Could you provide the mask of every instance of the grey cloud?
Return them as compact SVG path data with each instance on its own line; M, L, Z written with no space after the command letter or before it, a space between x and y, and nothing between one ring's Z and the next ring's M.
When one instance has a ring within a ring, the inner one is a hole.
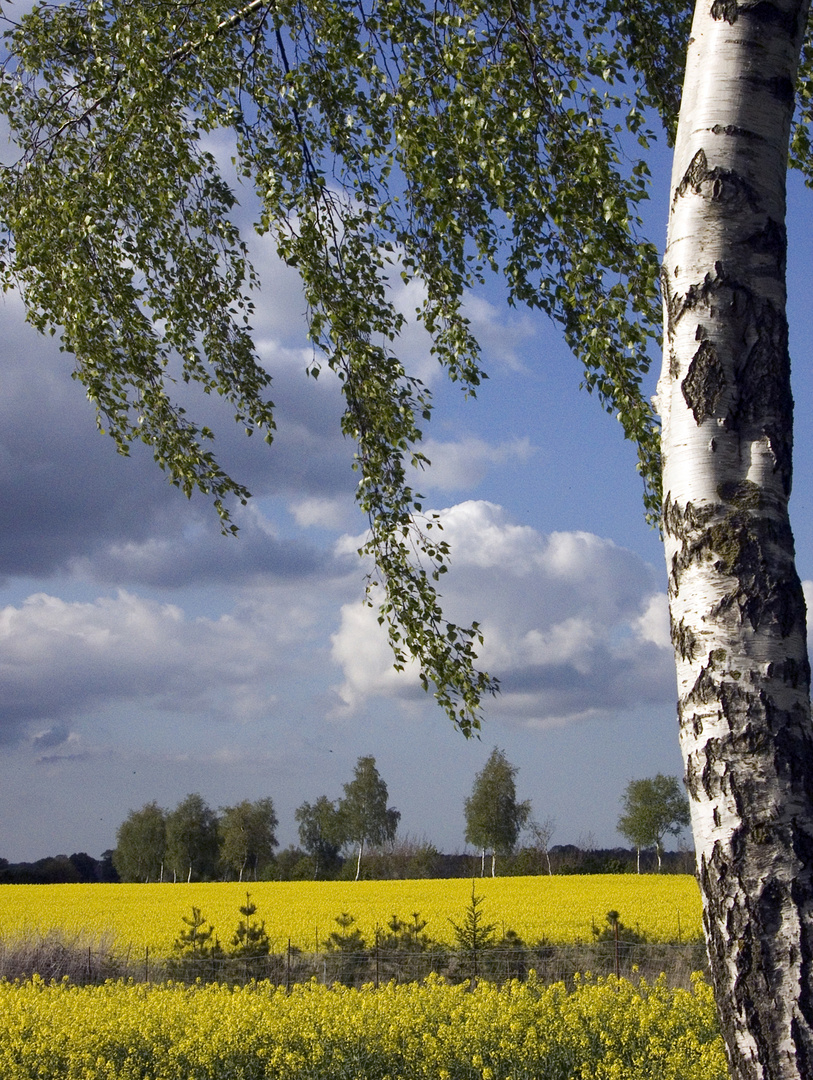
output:
M58 725L47 730L37 735L32 739L32 743L35 749L50 749L65 743L69 737L70 732L66 726Z
M152 538L143 542L129 541L101 546L89 556L73 560L70 567L76 576L117 585L125 584L177 589L202 585L244 584L261 579L303 579L328 570L329 557L304 540L280 539L264 531L244 516L237 515L240 530L237 536L219 534L214 523L208 522L196 533L168 538Z
M123 580L178 585L216 580L244 580L260 572L292 577L316 570L320 556L307 546L273 538L246 519L238 541L221 538L215 512L202 496L189 501L168 483L145 446L135 445L128 460L116 454L112 441L95 431L93 412L79 385L69 378L69 360L55 352L53 344L21 325L19 306L11 303L0 316L5 335L3 349L3 395L0 401L0 504L4 509L4 528L0 534L0 576L49 577L79 567L92 579L97 561L100 581L109 581L122 572ZM283 354L279 366L280 423L274 445L268 448L259 438L247 439L232 421L223 403L204 396L190 407L190 414L217 431L216 449L226 467L259 498L344 497L351 506L355 481L351 470L352 448L340 435L338 392L315 384Z
M53 764L69 762L85 762L93 759L94 755L89 751L85 751L73 754L51 755L45 755L41 756L37 759L39 764Z
M71 602L42 593L29 597L22 605L0 608L0 740L6 744L32 741L36 750L57 746L57 733L69 727L80 733L98 726L100 716L115 716L122 707L135 707L146 717L173 716L173 729L183 716L193 726L200 722L244 723L265 717L282 684L291 708L300 693L313 694L313 671L326 647L325 613L335 610L353 586L340 579L321 578L307 586L299 582L249 589L228 613L217 618L189 617L176 605L161 604L125 592L88 602Z
M136 448L130 460L121 459L110 441L96 433L92 408L64 369L65 358L51 356L52 345L31 332L23 333L12 319L4 318L2 327L13 330L3 345L3 394L0 400L0 500L4 509L4 527L0 536L0 575L50 575L62 569L72 556L92 549L98 542L127 536L142 539L173 524L180 494L165 485L144 448Z
M489 470L495 466L513 462L521 465L528 463L536 451L527 437L514 439L497 444L490 444L479 438L468 436L457 441L445 442L430 438L425 441L423 449L431 464L420 471L416 486L430 490L440 491L469 490L480 483Z
M520 710L532 717L565 718L599 711L606 713L636 705L661 704L674 698L674 666L670 655L652 645L644 645L619 656L603 644L586 652L579 663L530 664L504 674L501 697L494 705L498 713L504 700L508 711L512 711L511 699L513 695L532 695L533 702L526 702Z

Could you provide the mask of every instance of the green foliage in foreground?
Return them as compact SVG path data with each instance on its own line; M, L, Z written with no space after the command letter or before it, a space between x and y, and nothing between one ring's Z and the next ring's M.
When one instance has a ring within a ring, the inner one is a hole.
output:
M111 1080L266 1080L270 1077L305 1080L363 1076L366 1080L573 1080L724 1080L727 1069L710 990L698 976L691 991L667 989L663 979L653 984L585 978L571 994L560 984L544 987L532 979L498 988L483 983L473 993L432 978L419 985L330 990L315 983L294 987L290 993L263 983L237 988L214 985L192 987L135 985L119 982L83 988L36 979L22 984L0 983L0 1072L6 1080Z
M272 442L277 420L267 371L252 335L255 274L236 209L237 197L210 150L212 133L234 141L234 169L260 202L252 231L268 236L278 257L300 274L313 354L308 373L330 372L345 395L341 431L356 444L357 500L370 525L361 551L371 563L369 599L388 631L396 668L416 659L422 682L466 735L479 727L481 701L498 683L476 667L482 641L479 624L458 625L445 619L437 587L450 555L437 518L410 483L427 459L420 446L433 406L431 391L406 365L400 338L407 324L396 287L403 281L421 292L414 318L431 337L430 350L450 379L473 397L486 376L465 304L470 291L501 274L509 303L539 309L556 321L581 366L581 380L636 444L649 515L658 514L658 428L642 384L661 323L657 249L641 235L640 208L648 193L646 109L675 110L659 88L680 78L674 30L684 23L683 5L646 3L644 36L639 1L557 0L527 8L507 0L429 5L420 0L375 4L263 2L190 4L180 0L60 0L41 3L9 25L0 77L0 107L11 137L0 174L0 288L19 290L33 326L59 335L104 429L124 455L141 440L180 490L210 496L226 530L235 530L230 511L251 494L214 451L214 433L180 387L222 399L240 427Z

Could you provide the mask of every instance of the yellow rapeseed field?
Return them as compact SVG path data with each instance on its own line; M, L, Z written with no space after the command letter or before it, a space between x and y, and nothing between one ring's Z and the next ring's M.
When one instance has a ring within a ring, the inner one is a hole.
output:
M304 951L318 951L336 926L336 915L351 913L367 942L394 915L408 921L415 912L427 921L426 932L436 941L452 943L455 935L449 919L461 923L473 890L484 899L482 915L500 931L514 929L529 945L543 939L553 943L591 942L593 926L604 926L607 911L618 910L624 924L658 942L697 938L702 934L699 892L694 877L673 875L582 875L576 876L358 882L262 882L255 883L0 885L0 938L10 940L59 928L68 937L112 938L118 951L130 947L137 953L148 948L153 955L169 955L185 915L197 906L222 940L229 940L240 918L238 910L249 890L269 933L274 951L282 951L288 942Z
M217 984L184 987L171 984L156 986L118 982L84 988L34 979L24 984L0 983L0 1075L6 1080L302 1080L588 1080L726 1080L726 1064L709 987L696 977L692 991L668 989L663 978L653 985L614 979L582 980L570 994L561 983L542 987L532 976L526 983L482 984L473 992L432 977L424 983L355 990L308 983L286 990L261 983L235 988Z

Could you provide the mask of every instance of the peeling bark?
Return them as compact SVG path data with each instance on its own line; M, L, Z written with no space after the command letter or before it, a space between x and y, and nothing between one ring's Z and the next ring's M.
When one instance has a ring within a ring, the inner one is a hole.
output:
M675 154L669 234L663 272L666 353L656 401L663 421L665 538L673 645L677 664L680 726L712 973L732 1074L738 1080L809 1080L813 1075L813 747L804 601L797 573L787 507L791 484L792 403L785 309L785 176L794 82L809 0L700 0L695 15Z

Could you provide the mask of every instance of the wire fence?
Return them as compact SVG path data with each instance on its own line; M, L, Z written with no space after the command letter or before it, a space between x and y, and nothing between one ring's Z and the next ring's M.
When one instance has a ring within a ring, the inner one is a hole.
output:
M251 957L217 954L168 956L115 949L110 941L67 941L52 933L36 941L0 942L0 978L10 980L29 978L35 974L46 980L68 979L81 985L122 978L146 983L173 980L192 983L198 980L240 983L265 980L288 987L313 980L328 985L362 986L419 981L434 973L451 982L475 984L482 980L501 983L514 979L524 980L532 970L543 983L563 982L571 988L580 974L611 975L636 980L642 976L651 982L663 974L669 986L689 988L693 971L708 971L704 942L699 941L665 944L618 939L571 945L540 944L462 949L441 947L394 949L381 942L359 948L304 952L290 945L281 951Z

